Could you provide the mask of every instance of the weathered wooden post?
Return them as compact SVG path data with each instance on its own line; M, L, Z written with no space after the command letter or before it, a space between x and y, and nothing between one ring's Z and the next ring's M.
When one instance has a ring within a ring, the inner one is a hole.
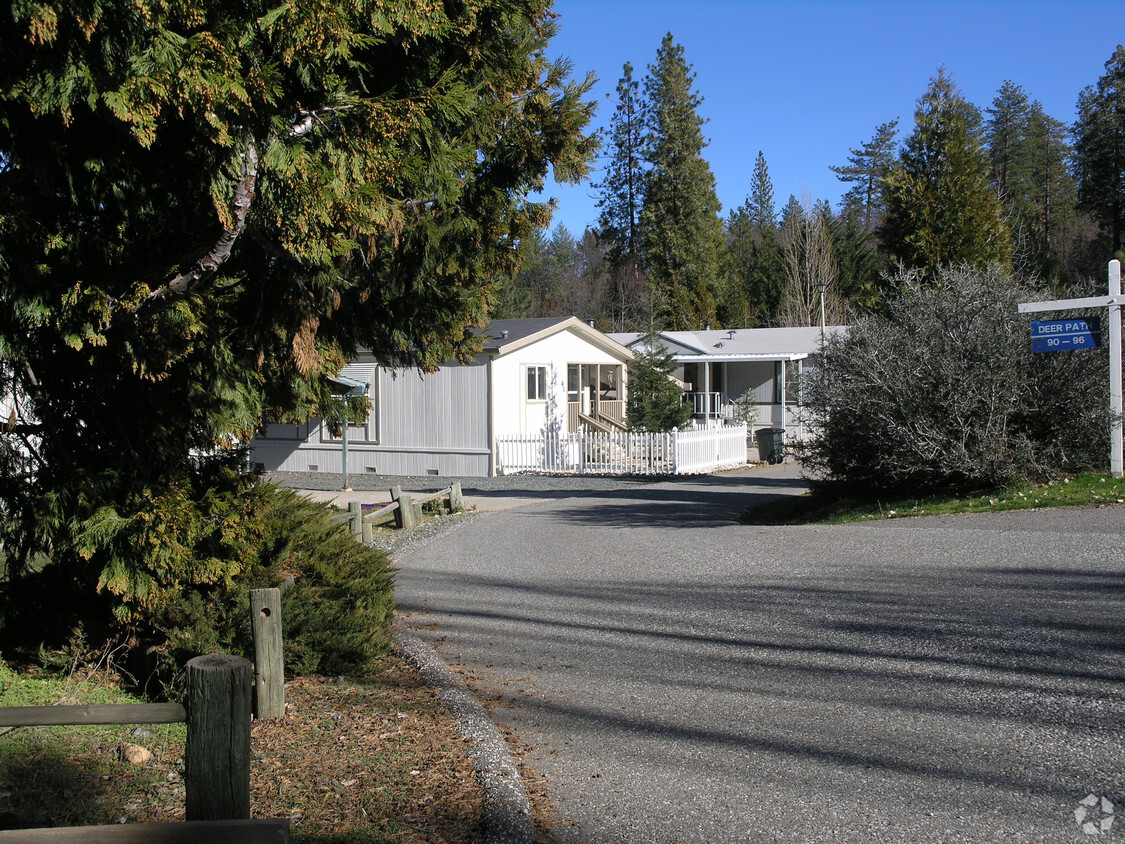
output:
M451 489L449 501L449 505L450 513L458 513L464 511L464 501L460 482L455 481L451 483Z
M254 673L255 693L255 713L257 718L282 718L285 713L283 638L281 607L281 590L276 588L250 590L250 598L255 655Z
M358 501L352 501L348 503L348 512L350 516L349 523L352 535L358 540L362 538L362 504Z
M185 755L186 821L248 819L250 815L250 765L251 663L244 658L221 654L195 657L187 663L187 734Z
M396 527L399 529L406 529L415 527L417 523L416 512L414 507L413 500L409 493L403 492L399 486L394 486L391 490L391 494L393 499L398 502L399 506L396 512Z
M362 529L362 543L369 546L374 540L374 526L371 522L364 520L361 521Z

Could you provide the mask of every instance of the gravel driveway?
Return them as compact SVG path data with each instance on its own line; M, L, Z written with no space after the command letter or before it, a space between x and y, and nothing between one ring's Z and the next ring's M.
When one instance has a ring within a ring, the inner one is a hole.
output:
M1076 821L1114 821L1100 800L1092 807L1078 802L1092 794L1116 804L1125 796L1125 564L1121 551L1124 509L1061 510L907 520L834 527L747 527L732 518L757 497L797 491L789 468L600 491L480 516L395 554L399 605L445 659L466 669L480 692L502 702L493 712L534 747L530 760L558 800L563 842L880 842L1089 841ZM1125 836L1124 817L1109 832Z

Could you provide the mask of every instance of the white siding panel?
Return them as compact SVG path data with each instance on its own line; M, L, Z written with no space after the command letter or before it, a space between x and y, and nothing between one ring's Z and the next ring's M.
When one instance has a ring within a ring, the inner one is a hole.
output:
M621 365L624 361L595 346L579 335L570 331L563 331L497 358L493 364L493 388L495 407L495 435L530 435L542 433L547 421L547 411L550 406L563 429L566 425L567 364L596 364ZM530 365L547 365L553 382L548 385L548 402L528 402L526 395L527 385L526 368Z

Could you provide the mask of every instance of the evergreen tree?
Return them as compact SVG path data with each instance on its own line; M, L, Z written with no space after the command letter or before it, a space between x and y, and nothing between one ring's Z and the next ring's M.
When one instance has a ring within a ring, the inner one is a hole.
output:
M989 109L985 136L990 162L992 183L1002 205L1012 244L1012 265L1019 276L1056 279L1060 273L1061 257L1068 249L1065 232L1074 230L1074 187L1066 166L1070 151L1064 125L1045 114L1040 103L1030 101L1020 86L1009 81L1003 85Z
M980 122L980 111L965 101L947 74L941 68L919 101L915 116L915 126L885 183L886 215L879 233L885 250L894 261L932 273L940 266L966 264L982 266L992 262L1008 263L1011 252L1010 236L1003 220L1003 211L988 180L987 162L977 132Z
M684 59L683 48L666 35L644 82L649 109L649 132L645 155L650 167L640 229L643 253L643 264L661 300L660 323L672 329L702 328L716 321L715 293L720 281L723 243L720 210L711 169L701 153L707 143L702 134L703 119L696 112L703 100L692 88L696 76Z
M617 86L617 104L610 121L609 138L609 158L602 181L593 186L601 193L596 206L600 209L599 222L600 236L610 247L610 255L615 265L619 266L629 259L636 260L638 248L637 226L644 201L645 172L643 166L644 145L646 132L644 104L640 96L639 83L633 79L633 66L627 62L623 68L623 75Z
M600 192L597 206L600 210L598 237L608 249L606 256L608 262L603 315L606 324L611 330L624 331L648 324L652 302L647 277L640 267L639 219L645 196L646 174L644 154L647 131L644 102L630 63L625 63L617 88L616 108L611 118L609 136L609 157L603 180L594 187Z
M1034 240L1035 271L1038 276L1061 283L1077 281L1077 274L1066 272L1080 232L1077 216L1077 188L1069 166L1073 151L1069 141L1069 130L1066 125L1046 114L1038 100L1031 104L1028 121L1026 172L1024 179L1027 188Z
M684 427L691 418L691 406L685 402L682 388L672 379L677 367L674 356L664 348L657 333L650 330L645 337L644 350L629 363L629 388L627 402L627 423L630 429L654 432L665 432Z
M855 216L825 217L825 220L838 266L839 280L839 294L850 307L863 312L879 312L885 305L884 260L878 250L875 237L862 228L861 222Z
M727 278L718 307L718 315L722 324L728 327L748 327L756 323L755 308L749 294L749 277L753 262L755 247L753 231L746 203L730 212L725 224L725 233L727 268Z
M759 236L763 236L768 232L777 232L777 216L774 201L774 190L763 152L760 149L756 157L751 179L751 190L746 206L751 225Z
M593 106L581 99L590 85L570 82L566 64L545 58L554 25L549 0L436 4L396 0L294 6L257 1L197 3L11 3L0 12L0 343L4 394L18 400L16 419L0 435L0 462L20 465L0 478L0 534L10 570L46 547L75 581L100 585L127 606L150 607L169 581L216 584L230 578L239 564L191 533L218 488L233 490L246 481L246 461L230 443L248 440L265 413L279 420L321 415L333 402L327 379L362 345L386 361L429 366L475 353L495 279L514 270L516 245L549 220L550 205L529 200L551 170L566 181L584 177L595 142L583 132ZM191 561L186 572L166 565L172 553Z
M1100 227L1107 252L1115 253L1125 246L1125 133L1125 46L1119 45L1105 65L1105 72L1094 86L1087 87L1080 95L1077 106L1078 117L1074 127L1075 174L1077 179L1079 207L1090 214Z
M848 165L829 167L842 182L854 184L841 199L841 210L844 216L857 219L865 232L872 232L881 224L884 208L883 195L884 181L893 164L898 123L898 117L891 121L878 126L874 136L859 149L852 149Z
M763 153L759 151L755 160L750 193L746 201L729 215L726 224L729 278L723 310L720 314L725 325L750 327L769 324L776 316L784 287L784 262L777 235L777 217L774 204L772 183Z

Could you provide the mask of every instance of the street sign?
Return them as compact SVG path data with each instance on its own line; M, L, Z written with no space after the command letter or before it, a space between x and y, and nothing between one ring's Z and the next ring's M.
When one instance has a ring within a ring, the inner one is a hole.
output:
M1112 475L1119 478L1125 476L1125 403L1123 384L1123 370L1125 366L1125 352L1122 341L1122 309L1125 299L1122 295L1121 274L1121 262L1115 259L1108 263L1108 296L1104 297L1024 303L1018 305L1018 313L1034 313L1067 310L1078 308L1097 308L1108 307L1109 325L1109 387L1110 409L1112 416L1110 435L1110 467Z
M1100 318L1049 321L1031 321L1032 353L1072 350L1089 349L1099 347L1101 338Z

